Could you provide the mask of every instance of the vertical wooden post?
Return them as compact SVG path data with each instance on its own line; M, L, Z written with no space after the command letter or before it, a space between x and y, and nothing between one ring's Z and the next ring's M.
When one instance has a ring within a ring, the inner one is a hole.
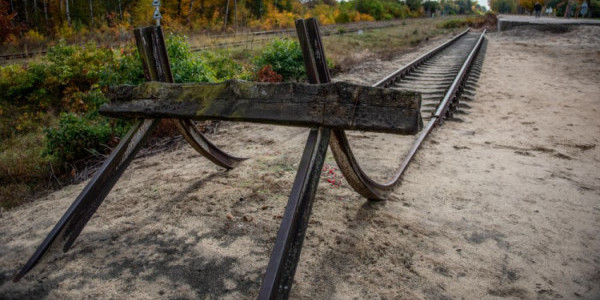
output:
M311 128L284 214L258 298L263 299L287 299L291 290L293 280L300 255L313 204L328 146L331 130L324 127ZM317 23L314 17L306 20L296 20L296 28L303 54L308 80L311 84L326 83L330 82L330 77L325 58Z

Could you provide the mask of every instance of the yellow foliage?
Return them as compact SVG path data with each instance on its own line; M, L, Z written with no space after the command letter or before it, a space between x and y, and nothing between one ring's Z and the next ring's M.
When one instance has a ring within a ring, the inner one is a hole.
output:
M70 39L75 34L75 30L70 26L66 23L62 23L64 24L58 28L57 32L59 37L66 39Z
M373 21L376 19L370 15L361 13L356 13L356 17L354 19L355 22L366 21Z
M32 29L31 29L25 33L25 38L28 42L35 43L42 42L46 39L45 38L43 35L36 31Z

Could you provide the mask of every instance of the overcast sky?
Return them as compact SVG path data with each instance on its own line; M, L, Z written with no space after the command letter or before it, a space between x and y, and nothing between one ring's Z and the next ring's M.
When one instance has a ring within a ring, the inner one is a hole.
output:
M488 1L486 0L477 0L477 1L481 7L482 6L488 7L489 10Z

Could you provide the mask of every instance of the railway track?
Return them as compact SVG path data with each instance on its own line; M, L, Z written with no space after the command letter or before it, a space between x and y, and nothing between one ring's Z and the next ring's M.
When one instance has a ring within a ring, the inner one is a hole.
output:
M451 118L456 114L464 113L464 109L469 107L460 100L470 100L478 77L483 55L478 55L484 43L485 30L479 34L468 29L448 41L433 49L374 84L373 87L381 87L419 92L422 96L421 112L422 118L427 124L417 137L406 156L389 181L385 182L379 182L370 177L361 167L352 150L345 133L338 130L334 130L331 141L331 148L337 163L350 185L364 197L374 200L382 200L400 183L400 179L423 142L436 125L441 124L444 119Z
M309 86L281 89L281 84L265 84L250 86L244 81L244 88L231 88L237 90L257 91L260 87L261 93L250 92L248 98L234 98L228 107L248 105L238 110L218 110L216 97L203 104L202 110L185 108L179 95L164 93L168 98L158 106L143 105L137 110L134 101L121 107L118 103L111 104L113 112L136 112L143 115L126 135L13 280L18 281L35 266L50 249L61 249L65 252L71 247L83 229L158 123L164 117L175 119L184 137L196 150L216 164L226 168L232 168L244 159L228 155L207 140L189 120L201 117L234 121L245 120L260 123L305 126L311 128L294 181L259 294L258 299L288 299L300 254L327 151L330 147L343 175L356 192L370 199L381 200L399 184L400 178L422 143L435 126L459 110L461 96L469 94L469 88L474 86L483 57L478 54L484 42L484 32L480 34L466 31L427 53L375 84L374 87L419 91L423 97L421 112L428 123L418 136L408 154L390 182L381 183L370 178L361 168L352 151L344 130L364 129L369 132L393 132L376 130L383 128L389 129L399 123L405 127L396 134L416 134L421 128L421 115L417 113L419 102L419 94L360 87L343 90L344 95L331 102L334 92L308 92ZM331 80L316 19L296 20L297 29L308 77L313 89L326 87ZM173 82L163 34L160 27L137 28L135 34L147 81ZM294 99L312 98L310 101L294 101L292 107L303 112L289 115L280 120L281 112L291 111L289 98L273 102L273 98L282 91L295 91ZM296 116L323 115L322 120L301 123ZM349 110L345 102L349 94L358 96L362 93L363 99L357 96ZM215 89L205 87L198 93L202 96L215 94ZM174 90L188 89L188 96L193 93L193 86L187 85ZM326 95L327 99L318 104L314 95ZM342 98L343 106L333 107L337 100ZM276 109L263 103L281 103ZM133 93L122 90L121 99ZM330 110L307 110L327 106ZM110 116L110 105L102 110ZM357 127L355 122L364 122L365 127ZM225 98L230 98L233 92L224 92ZM265 92L268 85L272 92ZM171 106L168 101L176 101Z
M408 73L402 79L390 84L390 88L415 91L422 94L422 104L421 113L424 121L430 120L453 81L470 51L477 43L480 35L477 33L468 33L453 44L422 64L419 68ZM458 108L458 102L451 102L450 114L453 114Z

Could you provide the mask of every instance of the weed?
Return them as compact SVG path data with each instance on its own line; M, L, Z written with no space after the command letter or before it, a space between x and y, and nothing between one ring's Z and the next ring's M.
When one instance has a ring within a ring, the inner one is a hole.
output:
M304 79L306 76L302 54L300 47L298 42L287 39L275 39L264 48L261 54L254 59L257 71L261 70L264 66L270 65L273 71L281 75L284 80L294 80L298 81Z

